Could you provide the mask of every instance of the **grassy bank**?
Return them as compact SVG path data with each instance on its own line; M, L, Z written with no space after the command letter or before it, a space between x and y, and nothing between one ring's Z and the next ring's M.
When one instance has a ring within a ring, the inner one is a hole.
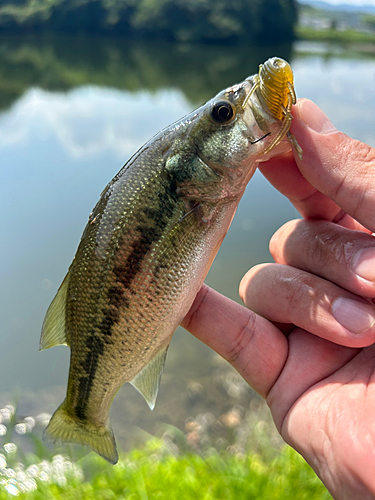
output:
M50 462L46 461L23 468L15 465L14 475L0 485L0 499L4 500L16 496L21 499L32 500L92 500L129 499L133 500L160 499L172 500L203 499L247 500L256 499L281 500L295 498L299 500L329 500L331 496L310 468L299 455L288 447L283 448L276 458L270 460L257 454L241 455L214 452L208 456L184 452L176 456L173 450L164 441L150 440L143 450L135 450L122 456L117 466L111 466L92 453L82 459L75 466L58 454Z
M43 442L41 433L50 418L50 414L22 417L17 416L16 405L9 403L0 409L0 500L8 500L15 497L24 500L188 500L264 500L330 500L331 496L312 470L297 453L283 443L270 420L269 414L264 403L253 402L250 413L245 417L238 405L218 421L211 413L201 414L194 419L188 419L184 430L165 424L156 438L140 430L143 439L129 451L120 451L120 460L114 467L85 447L74 445L54 445Z
M360 31L351 30L339 31L335 29L328 29L316 30L311 28L298 26L296 29L296 35L299 39L316 41L337 42L349 44L357 43L360 44L375 44L375 33L359 32Z

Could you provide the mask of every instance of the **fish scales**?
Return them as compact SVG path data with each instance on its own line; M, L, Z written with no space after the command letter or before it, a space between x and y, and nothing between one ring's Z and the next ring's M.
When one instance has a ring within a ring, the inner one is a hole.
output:
M111 399L123 382L119 373L131 380L136 375L141 351L145 353L156 343L163 344L163 339L158 338L155 332L155 319L164 320L162 313L168 312L165 308L155 307L154 296L173 294L174 283L170 280L177 277L167 267L166 258L177 241L177 234L166 242L162 237L164 231L167 235L185 213L176 196L176 189L171 178L164 172L160 172L160 166L146 157L142 159L145 169L138 169L136 164L109 188L110 193L107 197L107 204L89 225L83 247L78 249L77 256L70 271L73 284L69 286L70 295L75 298L68 313L72 320L72 329L76 337L75 346L72 350L72 368L68 386L69 404L81 413L83 400L86 412L90 412L90 406L94 407L98 425L104 425L108 416L107 397ZM135 187L134 194L131 198L132 210L124 212L124 196L129 177L133 172L140 173L140 179L132 179ZM103 380L103 374L113 380L112 391L107 386L103 395L101 384L92 391L95 382L95 373L99 381ZM104 347L116 345L117 341L127 351L128 357L125 366L122 354ZM108 228L112 228L112 241L106 241L106 249L101 240L101 233L107 234ZM163 259L153 260L153 256L163 243L166 254ZM86 304L86 310L76 314L75 302ZM92 336L98 340L87 349L88 331L90 345ZM149 190L137 189L139 183L148 185ZM92 241L91 252L87 252L87 239ZM159 168L158 175L154 173L153 167ZM99 237L99 256L96 250ZM150 198L150 192L155 193L154 199ZM84 294L82 298L77 295L80 291ZM105 250L105 266L102 264ZM109 374L109 364L113 368ZM144 309L145 300L148 307ZM97 408L105 408L103 412Z
M251 77L240 84L226 89L202 107L158 134L134 155L107 186L90 216L69 271L47 313L42 330L41 349L64 343L70 346L71 355L66 399L54 414L45 432L45 437L57 440L86 444L112 463L117 461L116 445L109 424L109 410L115 394L125 382L131 382L144 396L150 407L154 406L167 349L173 333L189 309L225 236L247 183L253 174L258 162L268 158L261 155L280 128L280 122L264 107L256 92L248 99L255 81ZM291 149L286 141L282 141L273 154Z
M135 158L132 168L128 168L108 188L91 216L82 240L68 274L66 313L71 345L71 360L66 402L72 416L84 422L88 420L98 427L105 427L108 421L110 404L115 394L125 381L130 381L155 354L169 343L171 329L176 327L181 307L174 313L176 298L181 301L181 288L196 276L204 275L199 262L205 262L213 248L200 244L216 226L200 223L193 209L191 217L186 217L185 203L176 195L175 179L162 168L164 163L152 161L156 153L151 147L149 153ZM132 193L127 193L129 182L133 187ZM163 140L155 146L164 149ZM201 287L201 277L195 288ZM160 335L160 325L166 334Z

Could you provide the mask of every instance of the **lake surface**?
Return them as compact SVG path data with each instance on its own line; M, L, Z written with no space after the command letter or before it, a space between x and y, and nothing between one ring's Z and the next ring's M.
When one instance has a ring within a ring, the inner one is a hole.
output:
M207 100L221 89L257 72L258 64L274 54L286 58L293 64L297 96L311 98L326 112L336 126L351 136L375 147L375 59L374 55L351 52L325 44L299 43L292 47L264 48L200 47L133 44L114 40L88 39L64 40L38 40L11 39L0 41L0 208L1 212L0 279L0 405L17 396L20 414L52 412L63 399L68 373L69 349L63 346L38 353L39 336L44 315L71 262L89 214L106 184L137 149L154 134ZM174 337L170 348L156 408L152 414L135 389L127 385L119 393L113 406L113 418L116 435L125 441L133 424L152 432L160 422L182 426L187 418L208 411L218 416L236 404L247 405L254 396L228 366L206 347L180 328ZM286 221L297 216L295 209L257 173L248 186L232 225L206 280L207 284L238 301L238 284L244 273L254 264L272 260L268 251L268 242L274 231Z

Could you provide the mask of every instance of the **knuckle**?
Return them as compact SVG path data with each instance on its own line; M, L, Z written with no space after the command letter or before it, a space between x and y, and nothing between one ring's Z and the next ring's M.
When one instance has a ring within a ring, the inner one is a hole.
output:
M370 165L374 166L375 162L375 149L367 144L358 141L354 141L350 148L348 146L348 160L352 163L358 163L365 164L366 168Z
M266 268L270 266L270 264L258 264L250 269L244 276L240 281L239 290L239 295L242 301L245 305L249 307L251 295L250 292L250 287L252 291L257 286L259 275ZM262 279L259 281L262 282Z
M275 251L279 253L277 260L274 256L277 263L291 265L298 268L309 270L316 269L316 266L325 266L332 253L332 245L339 236L337 233L334 225L327 226L328 222L302 220L298 220L293 225L292 229L283 243L283 248Z
M303 273L298 276L298 278L293 279L286 283L285 292L285 308L286 306L285 316L290 318L291 323L295 315L296 309L296 305L305 303L308 296L311 301L316 294L313 284L310 277L307 273Z
M373 180L368 177L362 177L361 182L361 187L356 190L354 198L354 204L351 213L352 217L356 220L360 220L361 219L360 215L366 203L369 191L373 189L372 186L374 180Z
M284 249L290 235L294 233L302 221L298 219L289 221L279 228L270 239L269 248L271 254L275 261L280 263L284 263Z
M326 274L330 265L336 262L341 265L346 264L350 261L353 251L352 237L352 232L336 224L326 221L304 221L303 228L301 224L302 232L299 232L298 245L294 244L298 249L299 254L302 260L304 269L314 273L322 274Z
M255 325L257 316L253 311L248 311L248 318L246 323L243 327L239 329L233 340L232 346L224 356L227 361L232 364L236 364L241 355L247 351L247 346L251 343L255 329Z
M344 250L342 243L341 228L337 227L334 225L329 224L329 227L321 228L320 232L316 234L312 241L310 246L307 246L307 258L312 260L315 264L315 266L324 267L332 260L341 260Z
M342 175L340 179L337 184L333 187L332 192L328 194L334 199L339 199L342 194L343 190L344 192L344 196L346 196L347 195L346 190L346 179L347 177L345 173L342 173Z
M180 325L188 331L192 331L199 315L202 307L205 302L210 291L210 289L207 285L203 284L201 289L198 293L194 302L190 310L182 321Z
M339 180L329 195L340 203L345 200L350 200L350 214L354 219L358 220L367 202L369 193L374 194L374 189L375 177L374 173L375 161L375 149L368 145L359 141L349 140L345 135L340 144L340 157L341 161L338 162L340 170ZM342 158L345 158L345 163L347 166L347 171L341 170L342 162Z

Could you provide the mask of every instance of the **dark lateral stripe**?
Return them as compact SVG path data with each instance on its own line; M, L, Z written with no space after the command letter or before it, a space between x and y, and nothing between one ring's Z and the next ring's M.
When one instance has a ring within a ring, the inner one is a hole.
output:
M78 419L82 420L86 420L88 397L93 386L95 375L100 357L104 354L104 343L96 334L88 338L86 342L86 347L90 350L83 363L82 368L86 375L79 378L78 383L78 399L77 404L75 407L75 414Z
M140 235L138 239L133 242L131 251L125 263L114 267L113 272L116 281L114 285L109 288L107 295L109 305L102 309L103 316L98 328L101 335L94 334L89 337L86 344L88 349L88 353L82 366L85 375L78 379L78 402L75 409L76 417L84 421L87 417L87 409L88 399L93 386L99 360L104 353L106 344L111 344L112 327L119 321L120 309L129 307L129 300L125 295L125 291L130 289L134 279L139 272L144 258L154 242L160 239L174 211L176 199L176 185L172 179L162 192L158 192L158 205L156 209L147 207L142 208L137 219L142 221L136 228Z
M163 193L158 193L159 202L157 210L146 207L141 211L145 217L145 222L137 226L136 230L140 233L140 237L132 243L132 250L128 257L126 262L120 265L116 266L113 270L117 280L125 289L129 289L132 282L140 270L144 258L150 249L151 245L161 237L173 213L175 205L175 187L173 182L174 191L168 189Z

